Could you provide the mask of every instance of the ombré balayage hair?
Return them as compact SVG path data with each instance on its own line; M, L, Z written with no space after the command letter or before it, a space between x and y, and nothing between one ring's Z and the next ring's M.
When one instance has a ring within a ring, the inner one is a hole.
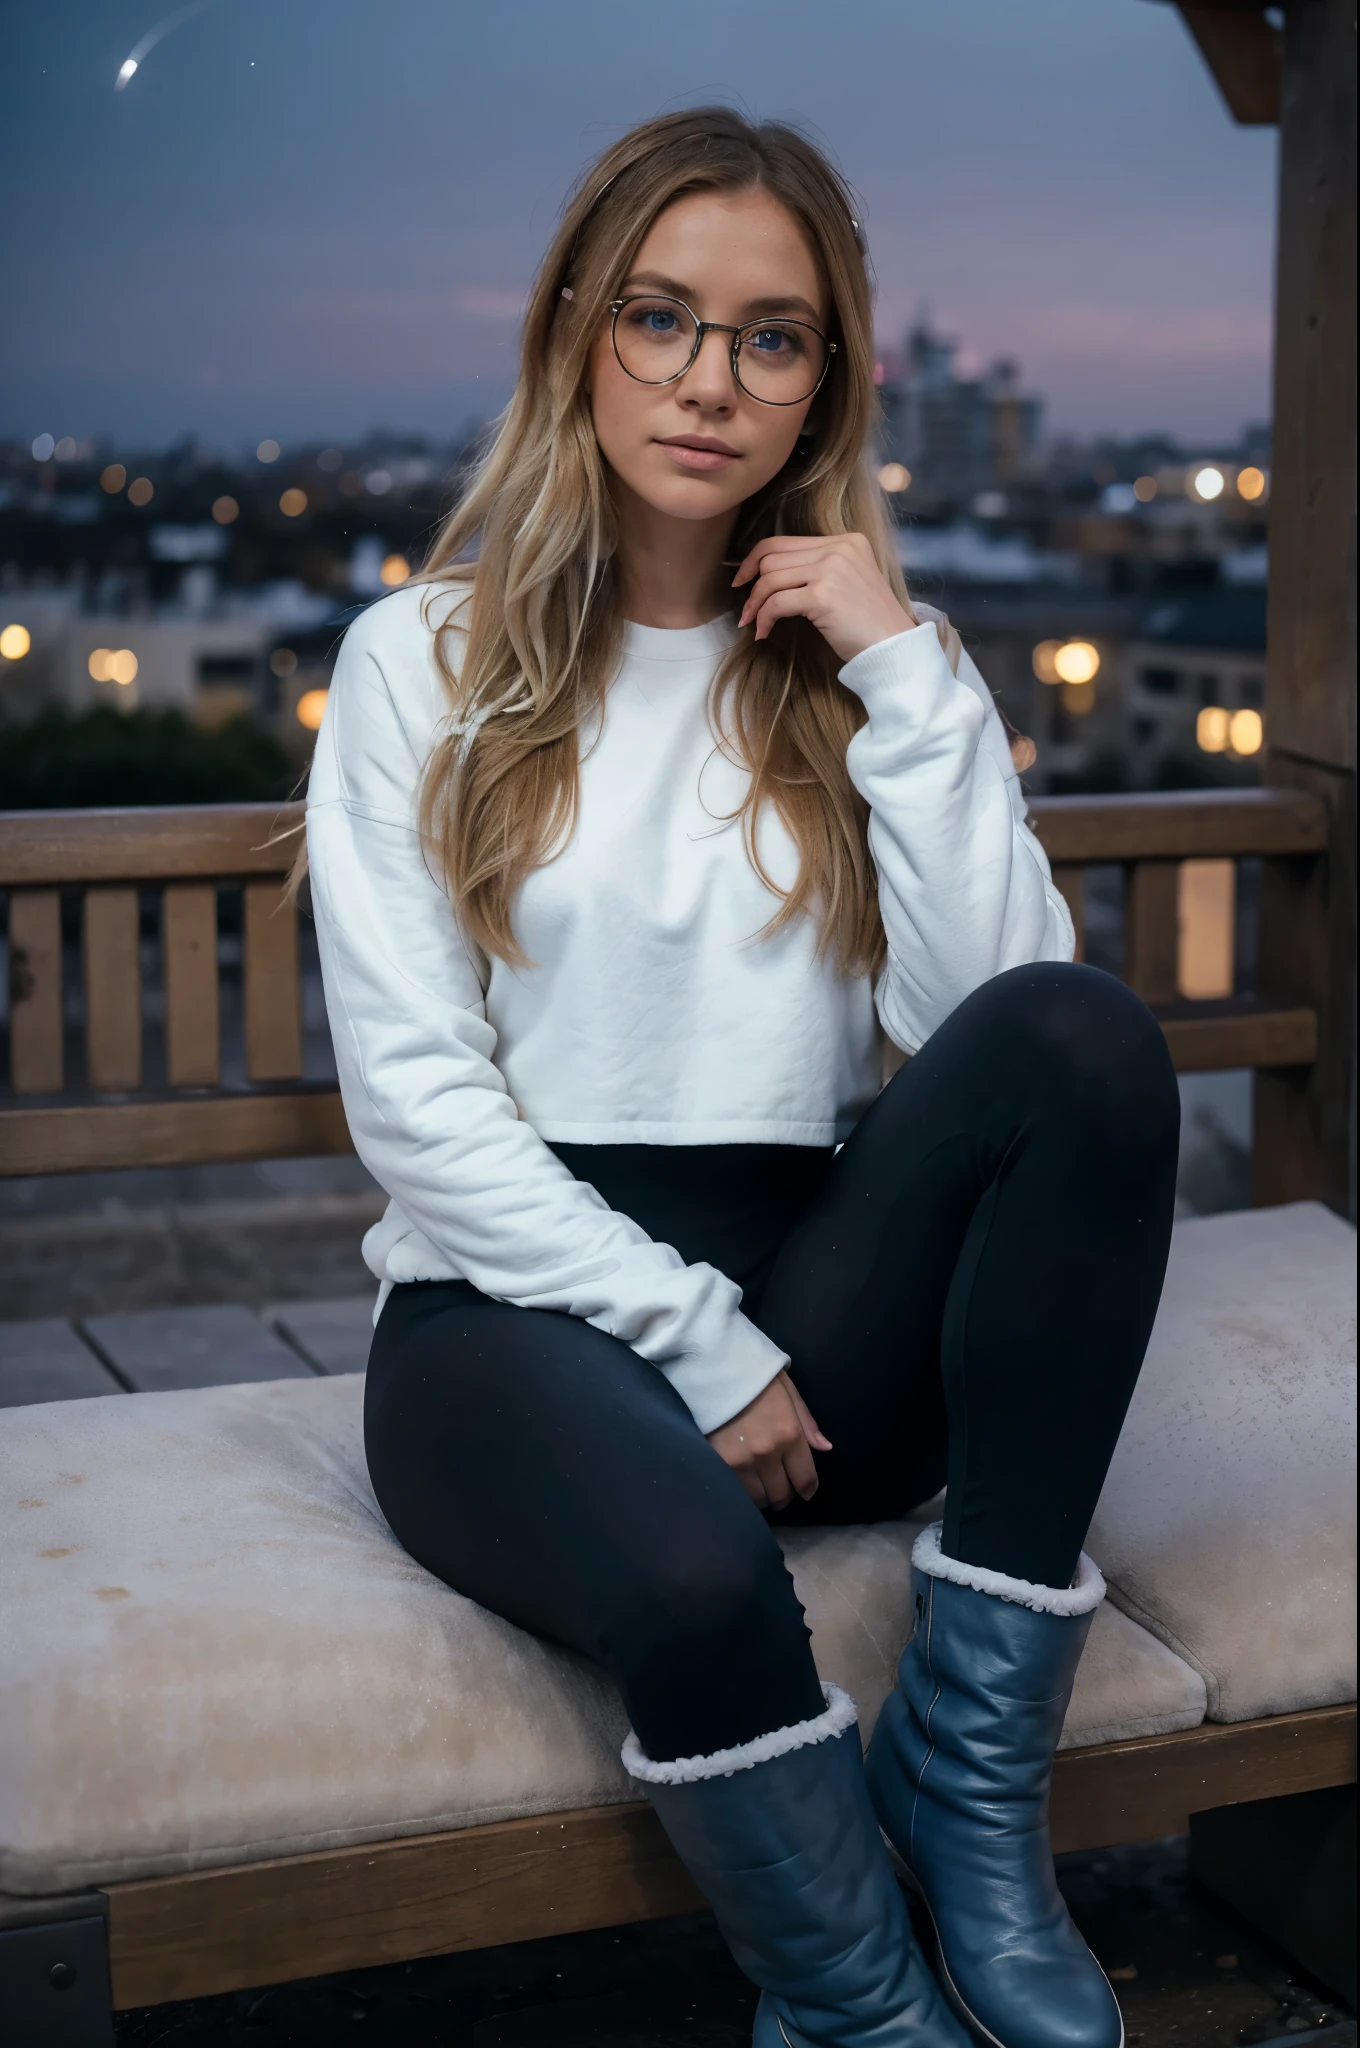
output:
M576 816L580 729L600 706L621 654L615 519L587 393L590 352L640 245L663 209L687 194L764 189L791 212L815 250L828 283L835 354L797 450L779 475L741 507L731 552L738 559L756 539L775 534L866 534L891 587L906 599L883 499L868 470L876 404L870 282L851 193L821 152L795 130L714 106L665 115L632 130L588 169L572 195L528 301L517 389L468 488L440 531L425 570L434 591L470 583L470 601L444 613L435 644L454 710L423 771L419 825L468 938L486 954L522 963L511 920L515 895L526 876L564 846ZM846 746L865 718L859 700L838 681L838 659L809 621L786 618L758 645L749 626L723 660L714 688L715 740L752 771L740 817L749 857L777 896L759 861L754 823L763 804L773 804L800 849L799 874L765 928L768 933L805 914L817 923L821 948L851 973L873 970L884 950L864 804L847 777ZM460 560L477 543L476 565Z

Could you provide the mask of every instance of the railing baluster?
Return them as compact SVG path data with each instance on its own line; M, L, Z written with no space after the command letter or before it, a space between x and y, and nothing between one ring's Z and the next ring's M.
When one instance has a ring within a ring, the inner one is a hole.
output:
M1085 957L1085 867L1075 863L1062 863L1054 866L1052 870L1054 884L1064 899L1072 919L1075 935L1075 959L1082 962Z
M137 1091L142 1085L141 1000L138 891L130 887L88 888L84 901L84 950L87 1070L89 1085L98 1092Z
M217 890L210 885L176 884L165 887L162 906L162 941L166 1012L167 1078L173 1087L214 1086L220 1079L220 1017L217 948Z
M301 999L296 905L285 895L285 879L278 877L247 883L244 892L244 980L246 1071L251 1081L289 1080L300 1076L302 1068Z
M1174 1001L1177 994L1178 940L1178 873L1175 861L1153 860L1130 863L1126 869L1124 920L1124 980L1148 1004Z
M9 906L9 972L11 1085L16 1093L58 1093L63 1088L62 968L59 890L51 889L13 889Z

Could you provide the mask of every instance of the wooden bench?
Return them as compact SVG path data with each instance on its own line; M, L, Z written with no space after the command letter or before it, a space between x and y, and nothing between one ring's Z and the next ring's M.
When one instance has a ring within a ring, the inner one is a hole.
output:
M334 1081L304 1078L298 915L284 893L299 810L230 805L196 810L10 815L0 819L0 884L8 893L11 994L8 1089L0 1101L0 1172L11 1175L344 1153L351 1145ZM115 2007L273 1982L327 1970L635 1920L692 1908L696 1898L645 1804L628 1803L98 1888L91 1912L104 1917ZM1124 869L1124 973L1157 1011L1181 1071L1245 1067L1303 1088L1318 1042L1318 1011L1297 986L1198 1002L1179 994L1176 902L1183 862L1257 860L1294 902L1315 893L1330 829L1323 803L1308 793L1273 790L1038 801L1033 816L1081 934L1088 869ZM1057 1848L1088 1848L1184 1831L1193 1812L1346 1783L1354 1778L1355 1708L1339 1706L1063 1752L1053 1791ZM1256 1162L1256 1185L1266 1201L1301 1194L1293 1166L1266 1158ZM79 930L81 992L63 986L63 916L69 954ZM240 931L240 1005L234 960L219 945L219 911Z

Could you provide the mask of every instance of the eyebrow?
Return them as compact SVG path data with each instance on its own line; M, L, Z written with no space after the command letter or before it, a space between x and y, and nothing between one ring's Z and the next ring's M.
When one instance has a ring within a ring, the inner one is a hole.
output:
M814 323L821 318L819 311L799 295L761 297L746 301L744 309L748 321L762 315L801 314ZM689 302L693 287L658 273L646 272L630 275L621 287L624 292L640 287Z

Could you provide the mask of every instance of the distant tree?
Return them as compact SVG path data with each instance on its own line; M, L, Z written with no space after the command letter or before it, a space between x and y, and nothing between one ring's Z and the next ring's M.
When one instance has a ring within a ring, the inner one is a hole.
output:
M273 737L244 715L213 731L204 730L177 711L140 710L125 714L107 706L76 713L52 706L30 721L0 722L0 810L136 806L279 800L288 797L297 780L297 769Z

